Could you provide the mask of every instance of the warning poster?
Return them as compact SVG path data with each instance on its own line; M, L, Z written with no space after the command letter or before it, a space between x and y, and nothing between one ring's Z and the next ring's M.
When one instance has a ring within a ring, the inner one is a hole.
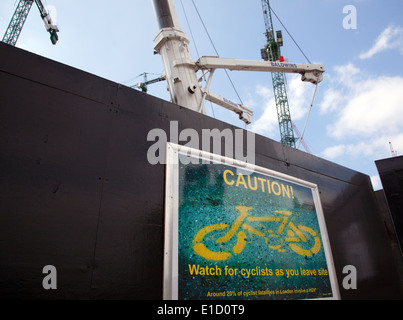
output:
M328 246L325 226L316 189L310 184L306 185L254 170L249 172L230 165L218 163L203 163L202 159L189 161L189 156L179 154L177 181L178 194L177 201L177 245L175 258L177 266L177 299L225 299L279 299L283 300L296 299L336 298L332 276L332 261Z

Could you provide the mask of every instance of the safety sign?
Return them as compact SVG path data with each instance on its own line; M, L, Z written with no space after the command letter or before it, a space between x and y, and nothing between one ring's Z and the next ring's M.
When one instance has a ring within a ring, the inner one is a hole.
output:
M263 168L255 167L251 170L246 166L239 166L239 161L233 162L216 157L212 160L211 155L204 152L192 153L184 147L169 144L168 149L167 178L166 219L164 297L170 299L296 299L339 298L333 263L317 186L311 183Z

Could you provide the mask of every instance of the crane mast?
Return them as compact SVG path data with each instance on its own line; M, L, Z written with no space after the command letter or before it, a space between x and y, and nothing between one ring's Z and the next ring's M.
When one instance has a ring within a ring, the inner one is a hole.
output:
M280 132L281 142L282 143L291 147L296 147L291 118L286 87L286 81L284 73L280 72L271 72L276 107ZM267 40L267 44L265 48L261 50L262 58L266 61L278 61L282 62L280 47L283 45L281 31L276 31L277 41L274 32L271 10L269 0L262 0L262 6L264 17L266 31L265 33Z
M13 46L15 46L24 25L33 3L35 1L36 4L40 12L41 17L44 23L46 29L50 34L50 39L53 45L58 41L58 37L57 32L59 31L56 25L53 25L52 21L49 15L46 11L41 1L41 0L20 0L15 11L7 29L4 36L2 41Z
M33 1L24 0L20 0L15 11L7 29L2 41L13 46L15 46L19 36L27 17L30 10L32 6Z

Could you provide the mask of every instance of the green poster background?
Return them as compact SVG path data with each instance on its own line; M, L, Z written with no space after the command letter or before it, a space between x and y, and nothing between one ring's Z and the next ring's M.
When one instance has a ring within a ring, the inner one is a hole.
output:
M290 299L327 298L332 297L332 291L318 219L311 188L273 177L257 173L238 175L236 167L220 164L195 164L194 158L190 164L179 163L178 262L178 299Z

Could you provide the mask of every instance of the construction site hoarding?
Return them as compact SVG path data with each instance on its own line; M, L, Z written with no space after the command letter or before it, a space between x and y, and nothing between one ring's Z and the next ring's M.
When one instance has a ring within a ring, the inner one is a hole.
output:
M2 177L0 181L0 272L1 276L0 297L4 299L123 299L158 300L164 297L166 275L164 243L165 231L166 174L170 174L165 163L151 164L148 160L148 151L157 143L147 139L149 133L157 128L167 134L167 141L184 144L189 142L178 139L178 133L190 128L202 138L205 129L232 132L233 140L241 130L246 141L247 131L224 122L143 93L122 85L0 42L1 123L0 130L0 165ZM320 198L335 267L341 299L402 299L402 288L398 280L401 269L397 267L388 232L378 209L370 178L363 174L256 134L254 158L256 165L288 176L271 175L257 171L251 178L251 187L255 187L254 176L261 190L261 179L267 178L293 187L294 197L298 196L298 181L286 178L291 176L312 183L302 185L309 189L312 184L317 186L319 193L313 188L313 198ZM248 190L244 186L235 169L228 161L226 178L231 185L223 184L226 190L250 195L254 204L260 191L250 189L247 175L243 175ZM237 255L231 246L225 248L232 258L249 259L248 251L265 239L240 227L232 240L236 243L239 230L255 239ZM229 207L228 221L206 220L189 237L189 242L205 226L224 223L232 226L240 211ZM57 269L57 290L47 290L42 286L47 275L42 272L49 264ZM357 289L345 289L343 285L346 275L343 271L349 264L357 269ZM321 251L326 247L323 231L305 221L294 220L294 224L308 227L321 235ZM272 191L279 192L275 182L271 187L272 194L264 194L274 201L292 201L286 196L274 196ZM213 197L203 199L211 210L216 208L216 195L212 192ZM223 267L243 268L241 260L233 264L227 258ZM254 262L250 268L249 280L257 281L252 267L264 266ZM189 263L204 267L211 264L198 255L199 263ZM286 244L285 248L294 259L301 257ZM223 151L230 145L229 141L217 139ZM265 247L265 254L280 255L279 251ZM197 148L215 154L213 143L207 151L202 144ZM315 268L301 265L300 274ZM245 220L247 224L258 230L257 222ZM255 209L247 211L251 218L258 215ZM266 268L288 269L293 267L279 266ZM331 281L331 264L326 263ZM207 235L202 242L209 248ZM170 130L174 122L179 130ZM278 233L278 224L270 229ZM257 205L246 203L237 204L247 206ZM273 221L261 225L275 225Z

